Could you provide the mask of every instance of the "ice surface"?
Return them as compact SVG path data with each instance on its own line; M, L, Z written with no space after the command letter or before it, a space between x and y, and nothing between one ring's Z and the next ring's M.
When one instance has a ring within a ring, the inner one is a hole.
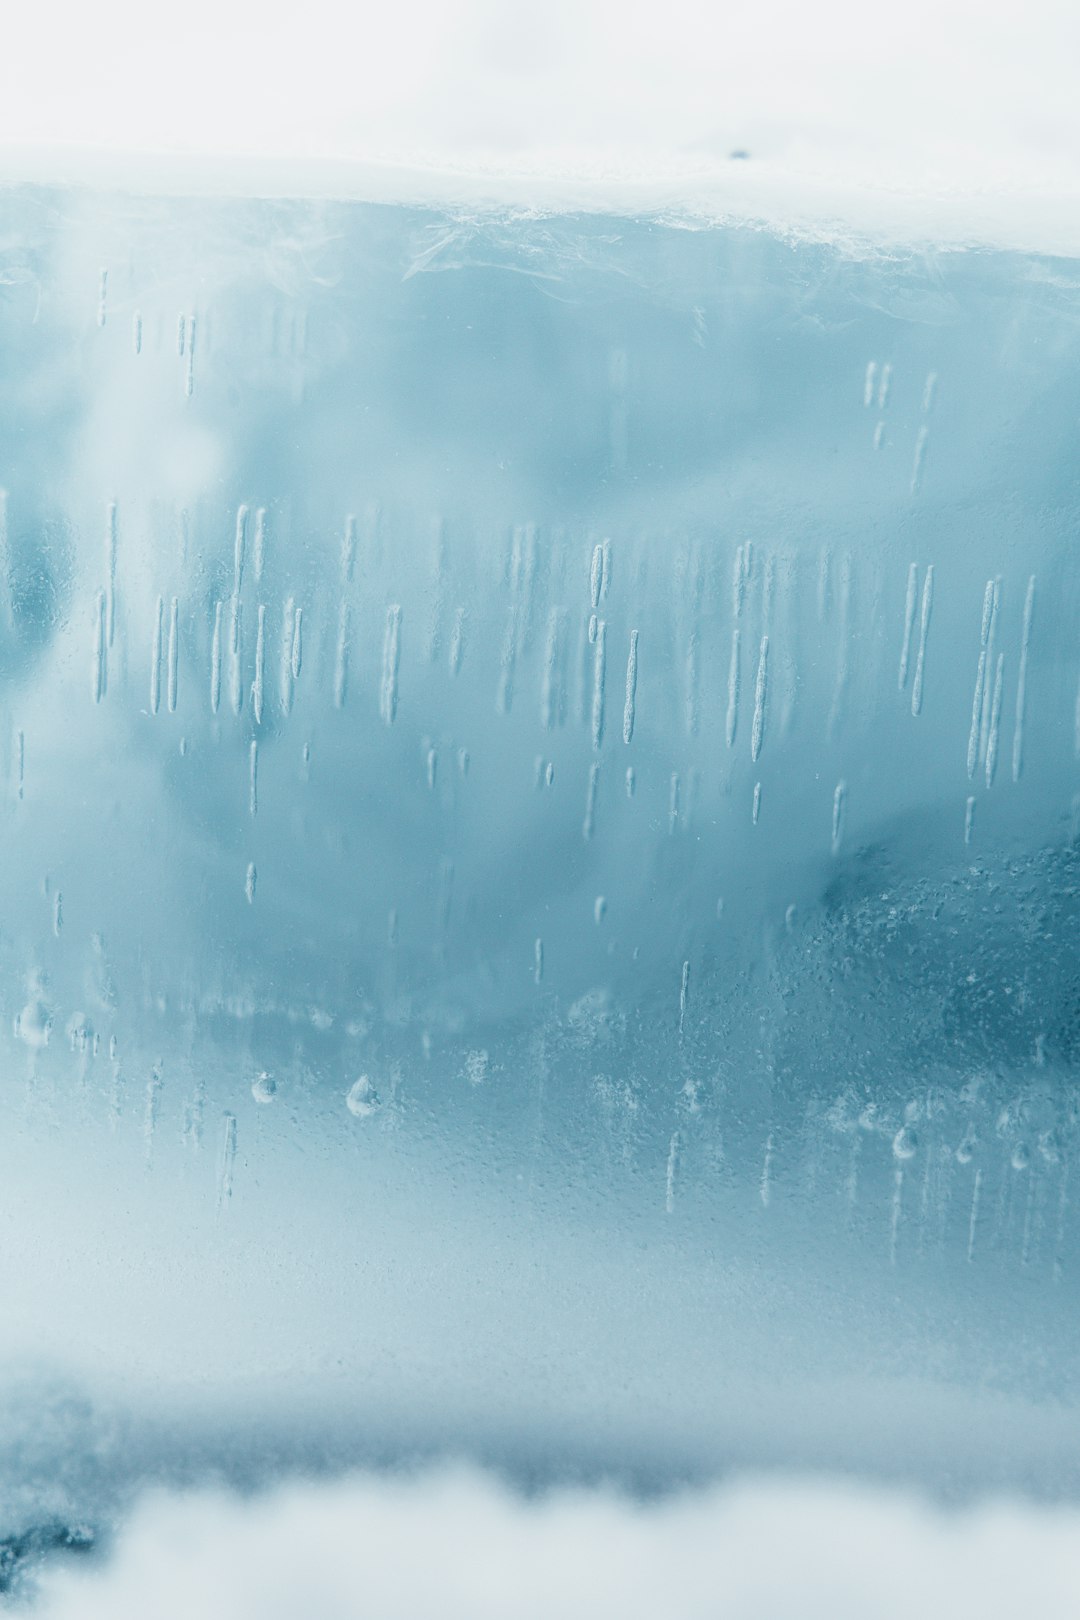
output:
M25 187L5 192L0 280L0 654L3 809L0 1341L10 1420L0 1442L6 1533L98 1522L148 1473L180 1484L211 1469L241 1486L268 1473L459 1449L530 1478L607 1474L640 1484L709 1477L735 1463L848 1467L956 1491L994 1484L1076 1492L1078 855L1077 270L1073 261L999 251L855 251L745 227L353 203L162 199Z

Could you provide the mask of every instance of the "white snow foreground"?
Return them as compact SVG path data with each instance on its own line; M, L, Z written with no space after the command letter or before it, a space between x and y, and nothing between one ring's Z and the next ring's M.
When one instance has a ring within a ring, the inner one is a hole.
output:
M914 1613L969 1620L1011 1620L1024 1613L1050 1620L1074 1614L1080 1583L1080 1511L1006 1501L949 1511L912 1496L823 1481L753 1480L640 1504L603 1490L562 1490L528 1502L491 1478L474 1472L442 1471L411 1479L361 1476L335 1483L294 1485L248 1500L207 1491L146 1497L104 1565L52 1570L32 1611L42 1620L290 1620L409 1620L438 1615L440 1620L699 1620L788 1620L905 1620Z

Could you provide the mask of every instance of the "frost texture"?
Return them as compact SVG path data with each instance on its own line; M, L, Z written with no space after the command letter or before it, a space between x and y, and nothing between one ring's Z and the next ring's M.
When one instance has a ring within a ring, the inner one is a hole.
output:
M646 221L450 216L365 205L124 201L25 189L6 194L0 278L0 649L2 785L3 1213L0 1349L21 1378L71 1380L127 1439L57 1441L75 1460L59 1520L105 1510L145 1466L183 1479L212 1464L240 1482L287 1463L345 1463L450 1446L536 1474L574 1467L647 1480L709 1474L735 1461L845 1465L953 1485L997 1480L1075 1488L1079 904L1076 268L1003 253L858 258L748 230L689 231ZM3 1457L11 1535L54 1514L26 1506L27 1463L16 1444Z

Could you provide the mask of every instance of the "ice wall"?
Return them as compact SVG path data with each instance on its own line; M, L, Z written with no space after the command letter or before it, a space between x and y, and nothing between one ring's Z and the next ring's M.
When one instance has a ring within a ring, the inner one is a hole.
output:
M0 1340L14 1409L72 1455L69 1486L16 1425L2 1466L27 1500L108 1500L104 1479L209 1465L257 1472L283 1458L343 1461L451 1446L530 1470L620 1470L639 1480L711 1474L733 1461L835 1463L959 1487L990 1480L1075 1490L1078 819L1077 274L1073 261L987 250L856 252L748 227L338 203L158 200L27 187L6 191L0 289L0 481L6 490L0 578L2 1213Z

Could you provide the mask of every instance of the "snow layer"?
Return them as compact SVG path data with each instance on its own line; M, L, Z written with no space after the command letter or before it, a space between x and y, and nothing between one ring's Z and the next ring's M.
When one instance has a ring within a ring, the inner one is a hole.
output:
M105 11L45 0L6 17L0 76L0 174L10 179L93 179L150 190L351 196L374 200L677 213L692 219L748 219L840 239L988 243L1063 254L1080 249L1080 114L1073 88L1080 59L1080 12L1063 0L915 1L901 8L872 8L847 0L805 6L784 0L745 6L678 0L661 7L638 0L556 0L537 8L488 0L413 0L378 11L316 0L301 15L243 0L194 0L179 14L119 0Z
M484 1475L450 1470L408 1480L364 1475L340 1483L291 1485L267 1497L244 1499L208 1491L147 1497L105 1564L53 1569L34 1613L42 1620L192 1620L292 1620L311 1615L323 1620L415 1620L419 1616L475 1620L657 1620L775 1620L797 1613L804 1620L904 1620L916 1613L962 1620L1011 1620L1023 1613L1049 1620L1073 1614L1080 1583L1080 1516L1075 1508L1054 1509L1004 1500L953 1513L916 1498L822 1481L754 1480L643 1505L604 1491L562 1492L527 1502Z

